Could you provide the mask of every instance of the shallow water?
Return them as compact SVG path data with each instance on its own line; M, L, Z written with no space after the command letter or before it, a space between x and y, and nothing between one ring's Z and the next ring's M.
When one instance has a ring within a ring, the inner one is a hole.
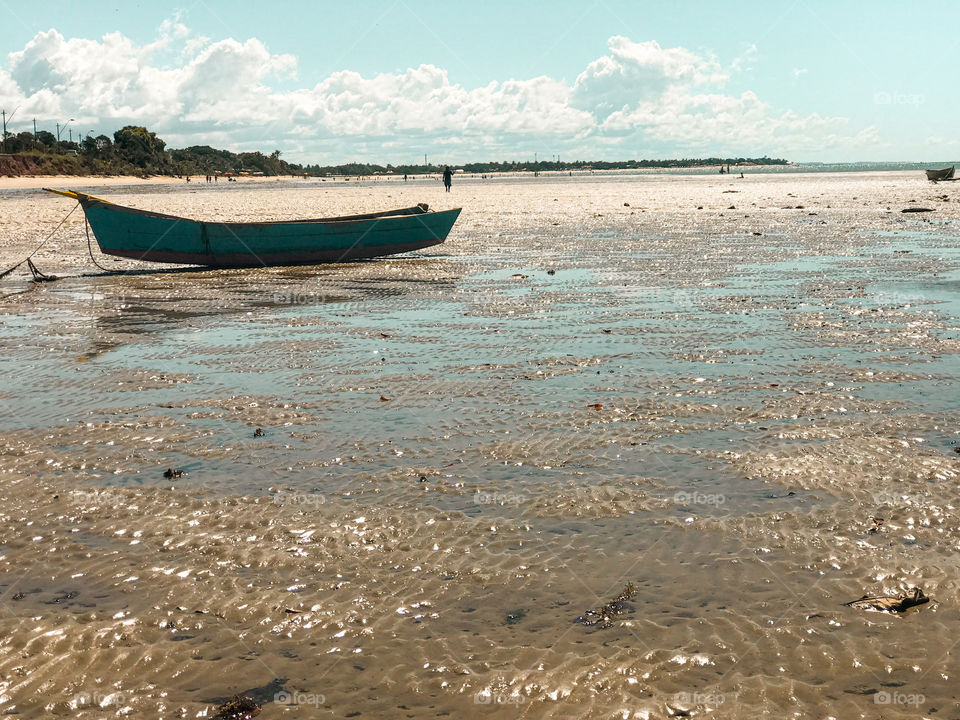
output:
M720 717L960 717L955 692L958 404L960 285L957 192L902 173L738 178L653 177L461 182L449 198L426 184L318 185L99 193L129 204L199 217L291 217L454 200L466 208L447 245L400 258L313 268L103 274L83 268L82 225L73 224L37 264L66 277L34 288L20 275L0 281L0 479L4 498L0 594L0 711L25 715L194 717L238 691L266 702L262 716L665 717L682 713ZM62 201L22 192L0 210L10 265L70 208ZM864 614L841 605L864 594L900 593L918 585L935 600L903 617ZM606 630L577 624L577 617L613 598L629 582L637 589L626 611ZM912 202L936 206L936 221L898 213Z

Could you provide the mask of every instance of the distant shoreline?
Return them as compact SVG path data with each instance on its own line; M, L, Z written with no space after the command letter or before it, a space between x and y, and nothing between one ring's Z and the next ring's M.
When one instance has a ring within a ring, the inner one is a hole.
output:
M145 177L130 175L105 176L101 175L26 175L22 176L0 176L0 189L20 189L41 188L49 186L64 187L81 184L85 186L148 185L186 184L186 179L172 176L154 175ZM278 177L245 177L238 179L238 182L275 182L279 179L295 179L300 176L280 176ZM204 184L203 175L197 180L197 176L191 176L193 182ZM225 182L224 178L219 182Z
M748 179L752 175L780 175L889 172L922 173L918 176L926 180L921 171L929 164L916 163L854 163L830 165L793 165L786 167L763 166L745 167L720 176L717 167L663 168L563 171L539 171L539 177L543 179L573 177L587 178L594 176L615 175L697 177L738 180L741 170ZM59 188L168 185L186 185L186 177L162 175L141 176L131 175L25 175L21 176L0 176L0 190L22 190L37 189L50 186ZM296 175L262 176L246 176L238 178L234 184L292 182L314 185L344 186L349 184L392 183L404 183L402 174L381 174L377 175L342 175L323 177ZM458 178L474 180L512 179L519 180L537 178L533 171L520 171L485 173L464 172L454 177L454 185ZM439 173L410 175L410 182L439 179ZM207 185L203 175L191 175L191 184ZM220 178L216 185L226 183L226 178Z
M590 166L563 168L536 168L519 167L515 169L479 170L467 170L461 165L450 165L458 174L470 176L559 175L588 175L592 173L641 173L649 171L711 171L719 173L719 169L730 167L729 173L734 174L743 171L774 167L793 167L792 164L767 164L744 163L739 165L713 164L678 166L672 165L633 167L613 167L595 168ZM11 167L4 168L0 163L0 183L9 180L79 178L90 180L109 182L118 179L127 179L138 182L165 183L186 182L187 177L205 182L203 172L186 175L154 174L132 175L115 175L72 173L43 174L34 172L10 173ZM291 173L271 175L228 174L235 181L267 181L281 179L302 179L377 178L395 178L400 177L421 178L438 177L443 168L434 168L420 172L405 172L393 170L369 172L343 172L318 174L302 173ZM226 182L228 175L220 174L217 182Z

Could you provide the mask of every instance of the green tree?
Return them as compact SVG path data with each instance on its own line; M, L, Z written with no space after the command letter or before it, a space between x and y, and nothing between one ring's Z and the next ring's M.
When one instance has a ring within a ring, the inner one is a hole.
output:
M164 173L169 172L172 166L169 156L165 150L165 142L154 133L141 126L127 126L114 133L114 147L117 155L123 160L148 172L157 173Z
M100 149L96 138L94 138L88 135L88 136L84 138L80 144L81 148L81 152L85 155L92 156L92 157L98 155Z
M42 130L37 133L36 139L39 144L48 147L53 147L56 143L56 138L54 134L48 131Z
M28 132L22 132L15 135L8 132L6 140L6 151L11 154L16 153L25 152L33 147L34 141L32 133Z

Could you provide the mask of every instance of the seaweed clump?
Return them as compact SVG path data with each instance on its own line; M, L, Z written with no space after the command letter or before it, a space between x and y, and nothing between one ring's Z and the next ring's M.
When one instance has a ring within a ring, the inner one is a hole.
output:
M218 707L217 711L211 720L249 720L260 715L261 708L254 700L249 697L241 695L237 695Z
M613 625L615 617L633 609L629 601L636 593L635 585L631 582L626 585L618 596L598 608L589 610L576 619L577 623L602 629L608 628Z
M857 600L846 603L843 605L866 611L896 613L902 613L911 608L929 602L930 598L919 588L914 588L910 595L894 596L864 596Z

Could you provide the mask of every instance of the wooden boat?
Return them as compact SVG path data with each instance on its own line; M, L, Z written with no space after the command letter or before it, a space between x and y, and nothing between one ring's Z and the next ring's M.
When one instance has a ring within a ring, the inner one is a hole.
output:
M925 170L926 175L928 180L933 181L948 180L952 178L954 173L955 167L953 166L949 168L938 170Z
M219 222L201 221L121 206L104 199L78 192L44 188L79 201L102 252L110 255L154 262L226 267L260 266L327 263L397 254L429 247L444 242L460 213L460 208L430 213L426 205L368 214L329 218L260 222Z

